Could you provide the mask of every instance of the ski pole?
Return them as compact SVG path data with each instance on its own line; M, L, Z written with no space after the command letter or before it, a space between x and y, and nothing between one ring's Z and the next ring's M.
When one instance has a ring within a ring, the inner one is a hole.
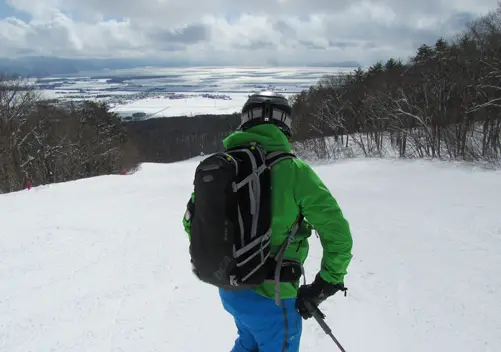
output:
M332 331L325 321L325 314L321 312L319 308L307 301L304 301L305 305L308 310L312 315L327 335L331 337L331 338L342 352L346 352L346 351L333 334Z

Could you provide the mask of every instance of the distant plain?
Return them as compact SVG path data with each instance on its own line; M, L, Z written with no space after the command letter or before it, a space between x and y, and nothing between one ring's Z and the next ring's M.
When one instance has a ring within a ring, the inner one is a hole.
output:
M356 68L336 67L198 67L172 68L145 67L136 69L105 70L94 72L83 72L77 75L69 76L55 75L37 80L37 85L45 97L62 101L87 99L107 101L111 109L127 119L141 119L153 117L190 116L201 114L227 114L239 111L247 96L253 92L269 89L281 92L287 97L308 89L326 75L332 75L351 71Z

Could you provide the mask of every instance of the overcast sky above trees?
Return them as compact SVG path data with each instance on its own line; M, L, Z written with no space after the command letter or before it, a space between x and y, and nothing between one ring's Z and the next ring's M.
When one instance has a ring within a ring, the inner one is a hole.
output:
M423 43L433 44L439 36L448 37L460 32L469 21L497 7L498 0L383 0L377 1L313 0L59 0L0 0L0 57L11 57L31 55L44 55L66 57L105 58L139 57L208 62L215 64L261 65L272 64L294 64L301 65L347 61L356 61L365 65L391 56L406 59Z

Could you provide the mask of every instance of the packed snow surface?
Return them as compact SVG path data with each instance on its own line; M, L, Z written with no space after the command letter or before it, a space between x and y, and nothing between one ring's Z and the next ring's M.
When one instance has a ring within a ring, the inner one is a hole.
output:
M230 351L236 334L234 323L221 306L216 289L198 282L190 272L188 241L180 223L191 188L195 160L166 165L145 164L135 175L107 176L48 186L0 196L0 351L90 351L95 352L124 351ZM354 240L354 258L347 277L348 297L336 295L321 306L335 335L349 352L497 352L501 350L501 173L471 168L463 165L416 161L355 160L314 166L334 194L351 224ZM337 351L336 347L312 319L304 324L302 351ZM317 273L322 252L319 240L312 235L310 256L306 268L308 281Z

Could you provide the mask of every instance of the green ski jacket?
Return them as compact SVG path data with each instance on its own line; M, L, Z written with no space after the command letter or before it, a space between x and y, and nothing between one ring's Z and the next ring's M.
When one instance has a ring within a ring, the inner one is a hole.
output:
M323 255L319 272L321 277L326 281L332 283L344 283L344 277L352 257L352 238L349 225L342 212L337 202L328 189L309 165L299 159L285 159L272 167L272 221L271 250L272 254L276 254L284 242L300 211L305 218L296 236L296 240L289 246L284 255L284 259L296 260L304 263L308 255L309 248L308 239L311 235L313 228L318 232L323 249ZM241 146L254 142L258 143L268 152L278 151L291 152L291 146L286 136L275 126L271 124L262 124L243 131L234 132L222 142L226 148ZM296 297L299 285L299 281L293 284L287 283L280 283L280 297L283 299ZM274 298L274 290L275 286L273 282L266 282L254 290L265 297ZM186 232L190 235L190 224L183 216L183 224Z

